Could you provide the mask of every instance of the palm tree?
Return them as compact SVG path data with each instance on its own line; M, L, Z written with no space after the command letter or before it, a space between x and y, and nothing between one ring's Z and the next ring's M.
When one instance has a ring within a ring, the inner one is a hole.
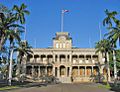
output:
M17 20L16 19L15 14L14 14L10 12L9 12L6 14L3 13L5 12L1 12L0 15L0 50L1 50L7 39L9 31L13 30L17 27L18 28L23 28L21 29L25 28L17 24L16 23Z
M18 76L18 80L20 77L20 72L21 74L20 69L20 67L22 60L24 56L28 56L28 55L32 54L31 47L28 43L27 41L22 41L19 43L19 47L18 47L14 50L18 52L17 61L17 68L18 72L17 70Z
M108 37L109 40L110 38L112 45L113 43L113 48L115 48L115 46L118 39L120 44L120 20L119 20L115 17L118 13L115 11L109 12L107 9L105 12L107 16L103 21L103 25L106 26L104 25L108 25L108 29L111 31L105 35L109 36ZM113 54L114 68L114 78L116 79L117 78L117 74L116 61L115 52L113 49ZM113 22L115 25L115 27L113 27Z
M9 73L9 85L11 85L12 73L12 64L13 60L14 46L15 41L16 39L19 43L20 41L21 40L19 35L19 31L15 29L16 30L11 30L7 32L7 37L8 35L7 39L8 38L10 42L10 60Z
M24 24L25 22L25 14L29 15L30 13L27 9L26 11L27 6L23 3L19 8L17 5L14 5L13 10L17 11L16 12L16 16L17 20L19 20L21 24Z
M24 14L28 14L29 12L26 10L25 9L27 6L23 4L20 6L20 8L16 5L13 7L13 9L8 12L0 11L0 51L8 38L10 42L10 59L9 74L9 85L11 85L12 73L12 62L13 58L12 60L14 49L15 40L16 38L19 42L21 40L20 35L18 33L19 31L18 30L20 30L24 28L25 27L20 26L21 23L22 24L26 23L25 22L25 19ZM17 22L20 21L20 23L20 24L17 24L19 23L15 23ZM18 9L16 8L18 7ZM17 31L16 30L17 27Z
M116 11L114 11L110 12L107 8L105 11L105 14L108 16L103 20L103 24L104 26L108 25L108 27L112 27L113 23L111 22L113 21L117 23L119 23L119 20L114 17L118 14Z
M109 40L105 39L104 39L96 43L95 49L96 47L96 50L97 48L96 53L101 52L105 59L105 65L107 69L107 73L106 75L107 81L107 85L108 83L108 82L110 79L110 75L109 62L109 54L113 49L111 46L111 44Z

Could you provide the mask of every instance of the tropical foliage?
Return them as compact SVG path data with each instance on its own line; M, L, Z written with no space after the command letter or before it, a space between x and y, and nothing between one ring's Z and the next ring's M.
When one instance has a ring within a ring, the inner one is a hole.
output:
M30 51L30 46L29 46L27 41L22 41L21 35L24 31L24 25L22 24L25 24L25 16L26 14L29 15L29 11L25 9L28 7L24 4L24 3L19 6L15 5L10 9L9 9L5 6L1 4L0 5L0 71L4 72L5 74L6 72L7 79L9 79L9 83L11 86L11 80L13 75L12 72L12 70L15 76L16 67L17 68L18 68L17 66L19 65L18 62L22 62L22 60L23 56L28 54ZM17 63L13 58L13 56L15 51L17 51L18 55L19 56L14 58L17 58ZM8 78L8 74L9 74L9 78ZM9 73L8 72L9 70Z

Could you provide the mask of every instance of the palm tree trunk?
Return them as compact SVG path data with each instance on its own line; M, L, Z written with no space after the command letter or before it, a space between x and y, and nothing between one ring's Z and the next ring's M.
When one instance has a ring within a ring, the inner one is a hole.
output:
M2 50L2 47L4 43L5 36L3 35L2 34L0 41L0 50Z
M109 82L111 81L110 75L110 71L109 62L109 55L107 51L107 82ZM109 83L107 83L107 84L108 84Z
M18 81L20 81L20 56L18 54L17 61L17 73Z
M117 79L117 73L116 60L115 51L113 49L113 55L114 67L114 79Z
M13 54L13 47L11 50L10 59L9 72L9 85L11 86L12 74L12 66Z

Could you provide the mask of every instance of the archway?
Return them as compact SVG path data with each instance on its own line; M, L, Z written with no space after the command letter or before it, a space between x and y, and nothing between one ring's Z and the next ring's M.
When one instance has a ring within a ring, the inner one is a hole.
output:
M66 73L66 69L65 66L61 65L63 66L60 66L60 75L61 77L65 77Z

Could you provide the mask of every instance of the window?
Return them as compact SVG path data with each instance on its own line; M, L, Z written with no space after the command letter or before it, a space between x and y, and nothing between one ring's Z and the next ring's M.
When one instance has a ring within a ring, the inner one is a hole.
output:
M63 48L65 48L65 43L63 43Z
M56 44L56 48L59 48L59 44L57 42Z
M62 48L62 44L60 42L60 48Z

